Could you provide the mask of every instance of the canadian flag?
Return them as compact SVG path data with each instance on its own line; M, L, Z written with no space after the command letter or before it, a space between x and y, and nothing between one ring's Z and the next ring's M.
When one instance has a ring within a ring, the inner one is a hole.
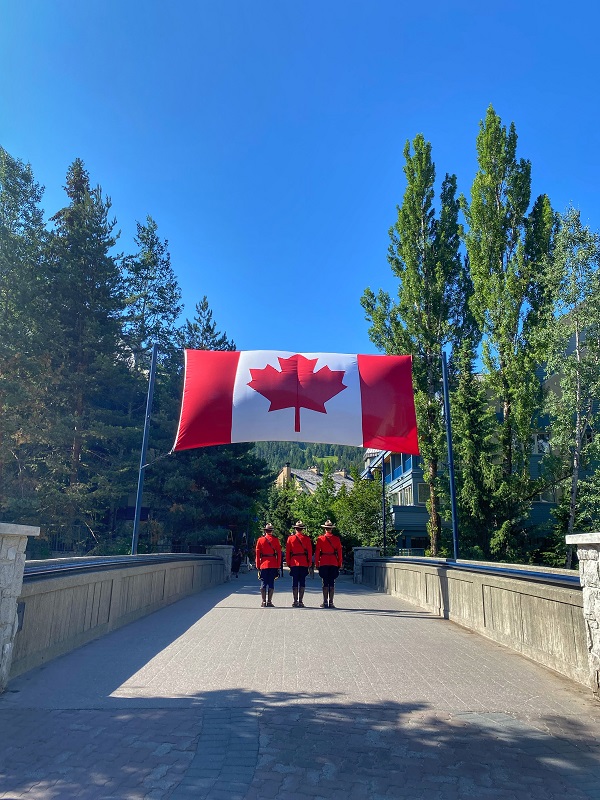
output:
M418 455L417 433L410 356L397 356L267 351L216 351L186 350L184 388L180 418L174 450L179 451L192 448L236 442L267 441L300 441L352 445Z

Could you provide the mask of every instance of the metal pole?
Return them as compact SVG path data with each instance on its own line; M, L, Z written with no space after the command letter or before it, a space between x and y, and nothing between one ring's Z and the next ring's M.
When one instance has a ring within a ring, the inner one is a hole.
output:
M139 471L134 522L131 549L131 554L136 556L138 547L139 527L143 492L144 474L149 432L155 377L158 348L157 344L153 344L149 381L144 429Z
M386 504L385 481L385 459L382 455L382 512L383 534L383 556L386 557Z
M459 556L458 531L458 525L455 484L452 443L451 422L448 381L448 374L446 356L445 352L442 352L442 367L444 411L446 426L450 491L452 523L454 560L457 560Z

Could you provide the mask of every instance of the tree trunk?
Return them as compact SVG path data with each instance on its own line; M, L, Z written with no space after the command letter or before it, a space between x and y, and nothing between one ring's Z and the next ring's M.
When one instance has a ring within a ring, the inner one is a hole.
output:
M439 543L441 536L441 522L439 512L439 501L437 493L436 481L437 475L437 460L430 460L428 467L428 479L430 498L430 517L428 527L429 527L431 556L435 557L438 555L439 547Z

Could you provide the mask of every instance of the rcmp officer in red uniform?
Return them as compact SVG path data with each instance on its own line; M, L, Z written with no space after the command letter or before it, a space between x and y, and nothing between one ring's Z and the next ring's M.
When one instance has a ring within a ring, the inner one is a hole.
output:
M320 608L335 608L334 601L335 581L343 564L341 540L333 532L335 526L329 519L322 526L325 533L317 538L315 554L315 563L322 581L323 601Z
M286 545L286 562L290 568L293 582L292 590L293 594L293 600L292 607L304 607L303 599L305 591L305 585L306 577L312 565L312 544L311 540L304 532L305 526L300 519L294 524L294 533L288 537Z
M273 607L272 599L274 590L274 582L281 568L282 560L282 550L281 545L278 539L274 534L274 527L269 523L264 526L264 535L257 540L255 553L256 561L256 568L260 571L261 585L261 596L262 598L261 607Z

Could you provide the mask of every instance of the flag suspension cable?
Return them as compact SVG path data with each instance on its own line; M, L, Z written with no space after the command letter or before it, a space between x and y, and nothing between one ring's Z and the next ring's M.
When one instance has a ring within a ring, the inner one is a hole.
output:
M142 446L138 479L133 531L131 549L131 554L136 556L138 547L139 529L143 492L144 476L144 470L148 465L146 459L154 388L157 358L158 346L155 342L152 349L152 353L146 409Z
M448 458L449 481L450 491L452 524L453 544L453 555L455 561L459 556L458 527L456 498L453 454L449 395L448 380L448 371L447 366L446 353L442 351L442 372L443 390L444 412L446 431Z

